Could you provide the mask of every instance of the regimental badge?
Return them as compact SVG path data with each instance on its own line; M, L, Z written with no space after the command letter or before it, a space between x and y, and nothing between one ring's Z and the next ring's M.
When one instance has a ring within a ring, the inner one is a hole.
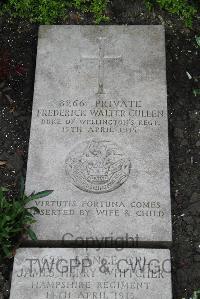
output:
M110 141L104 140L95 139L91 140L87 140L81 143L77 144L74 148L68 155L66 162L66 172L70 177L74 185L80 189L87 192L98 193L106 193L114 190L122 185L126 181L129 176L131 165L130 159L125 155L118 145Z

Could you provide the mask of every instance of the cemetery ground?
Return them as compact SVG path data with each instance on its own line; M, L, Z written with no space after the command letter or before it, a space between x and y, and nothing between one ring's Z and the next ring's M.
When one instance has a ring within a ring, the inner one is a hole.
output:
M172 263L173 293L175 299L187 298L191 297L192 293L200 288L200 186L199 181L200 177L199 164L200 160L199 156L200 142L199 136L200 124L199 116L200 106L199 96L200 80L200 69L198 63L198 56L200 48L195 37L200 36L200 26L199 21L195 20L192 29L186 28L182 22L175 17L160 11L149 14L141 5L136 6L130 2L119 2L112 8L110 24L165 24L166 34L167 76L168 98L169 132L170 154L171 189L173 225ZM0 23L0 146L0 185L9 188L10 201L16 196L19 190L19 180L21 176L25 177L30 128L37 43L38 26L30 24L24 21L1 18ZM9 298L9 290L13 259L10 259L0 266L0 299ZM78 18L76 13L72 12L69 24L90 24L91 20L83 17Z

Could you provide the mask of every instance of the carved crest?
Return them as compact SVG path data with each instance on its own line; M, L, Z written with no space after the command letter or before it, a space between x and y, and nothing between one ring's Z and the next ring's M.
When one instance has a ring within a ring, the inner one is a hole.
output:
M109 192L117 188L125 182L129 176L131 164L129 160L119 147L119 146L114 143L110 141L93 139L94 140L88 140L77 145L69 154L66 160L66 170L67 174L71 177L73 184L80 189L87 192L98 193L104 193Z

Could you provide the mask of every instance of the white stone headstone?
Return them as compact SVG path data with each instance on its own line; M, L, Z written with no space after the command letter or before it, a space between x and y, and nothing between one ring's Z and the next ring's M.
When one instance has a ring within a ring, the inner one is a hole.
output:
M119 252L115 249L108 248L106 249L62 248L23 248L18 250L15 258L10 299L111 299L172 299L170 264L170 255L168 250L148 249L125 249Z
M168 129L164 30L162 26L40 26L39 35L30 143L26 187L26 193L48 189L54 189L52 195L34 203L42 212L36 216L38 222L33 226L39 240L50 241L85 239L94 239L101 240L105 238L138 239L142 242L171 242L171 217L168 148Z

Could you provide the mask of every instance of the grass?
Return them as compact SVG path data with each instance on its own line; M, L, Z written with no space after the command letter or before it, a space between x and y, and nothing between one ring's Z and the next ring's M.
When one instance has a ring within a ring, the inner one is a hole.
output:
M109 19L105 14L106 9L108 4L108 0L36 0L8 0L6 4L2 5L1 10L1 14L8 14L12 17L18 17L26 19L33 23L46 24L53 24L67 20L69 14L69 10L75 9L85 14L86 13L92 14L94 17L95 23L99 23L102 21L108 21Z
M146 3L149 9L151 9L156 5L172 14L174 14L178 16L184 21L186 26L188 27L192 27L193 22L193 18L197 15L197 4L196 6L194 2L192 5L192 2L187 0L145 0Z
M22 18L27 20L33 23L44 24L50 24L65 23L68 19L70 14L70 10L76 10L77 14L81 13L85 15L89 14L89 15L93 16L94 23L98 24L102 22L108 22L109 18L106 12L110 2L112 1L107 0L36 0L7 0L5 4L1 4L0 8L1 14L7 14L13 17ZM197 13L197 4L199 0L192 0L194 1L186 0L144 0L147 6L150 10L154 7L158 6L162 9L176 15L182 19L187 27L192 27L193 19ZM136 1L134 0L128 0L131 1Z

